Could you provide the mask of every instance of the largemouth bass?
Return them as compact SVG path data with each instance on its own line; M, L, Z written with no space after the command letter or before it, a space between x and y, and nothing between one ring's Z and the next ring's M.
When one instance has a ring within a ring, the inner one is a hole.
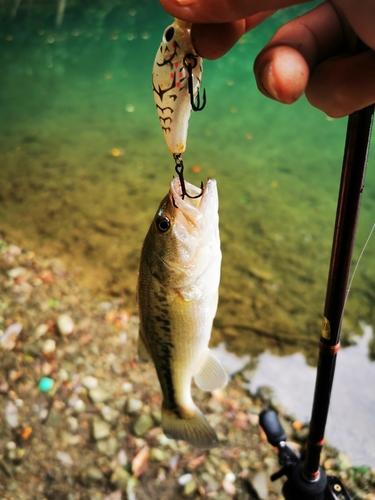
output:
M210 448L220 445L216 434L202 413L193 402L191 394L191 384L193 376L199 388L210 391L224 386L227 381L226 372L208 347L213 321L217 307L220 275L221 255L218 224L218 198L216 181L208 178L199 198L181 197L181 186L179 178L174 178L170 185L169 193L161 202L144 242L141 255L137 295L139 307L140 325L138 350L140 358L146 360L152 358L154 363L163 394L162 413L162 426L165 434L176 439L182 439L199 448ZM201 190L185 181L186 187L190 195L199 195Z
M188 73L187 64L194 66L192 70L193 77L193 96L197 95L202 80L202 58L197 55L191 42L191 23L175 19L173 23L165 29L162 40L154 61L152 76L152 82L155 102L164 137L171 153L179 154L185 151L189 121L192 109L188 85Z

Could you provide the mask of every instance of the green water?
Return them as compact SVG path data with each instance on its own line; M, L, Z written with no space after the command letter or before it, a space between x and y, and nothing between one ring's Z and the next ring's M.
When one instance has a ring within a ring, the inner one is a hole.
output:
M70 5L61 29L54 29L54 5L38 2L21 4L14 23L9 22L10 11L3 4L0 44L0 152L0 229L13 241L47 255L60 255L72 268L81 269L80 280L98 293L125 297L128 309L135 310L135 290L140 247L159 202L166 193L175 167L163 139L153 101L150 70L164 30L170 19L155 2L109 2L84 9ZM218 180L223 261L219 308L213 334L214 343L224 340L231 351L256 355L267 349L277 354L305 353L310 364L314 362L320 329L347 119L329 121L324 114L310 107L304 99L292 106L283 106L266 99L257 91L252 71L253 59L277 27L297 10L280 13L247 36L221 61L205 62L204 86L207 90L207 109L191 117L187 151L184 156L187 180L198 184L203 177L214 176ZM358 270L347 306L345 333L358 331L358 319L374 325L375 237L370 242ZM371 155L355 251L356 259L375 219L375 163ZM119 157L110 155L113 147L122 150ZM198 174L188 170L197 164L202 168Z

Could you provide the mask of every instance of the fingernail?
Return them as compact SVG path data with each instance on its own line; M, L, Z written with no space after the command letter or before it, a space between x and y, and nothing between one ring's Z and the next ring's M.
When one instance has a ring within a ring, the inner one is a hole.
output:
M270 94L270 96L279 101L280 100L277 92L275 86L275 82L272 69L272 64L268 63L264 68L262 72L261 78L261 82L263 86L265 91Z

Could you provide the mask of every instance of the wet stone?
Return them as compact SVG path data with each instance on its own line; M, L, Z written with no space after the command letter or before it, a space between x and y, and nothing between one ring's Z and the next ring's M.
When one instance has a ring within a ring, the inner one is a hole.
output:
M149 415L141 415L136 421L133 428L134 433L138 436L143 436L147 431L153 427L153 420L151 416Z

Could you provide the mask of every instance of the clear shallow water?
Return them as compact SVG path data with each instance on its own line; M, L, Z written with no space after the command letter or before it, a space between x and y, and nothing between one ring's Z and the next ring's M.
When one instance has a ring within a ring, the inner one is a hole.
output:
M47 254L59 254L73 266L81 267L81 281L99 293L125 296L130 310L135 308L135 288L140 247L160 199L165 195L173 170L173 163L164 142L154 107L150 75L154 57L164 30L170 19L154 2L126 3L114 8L108 3L105 10L70 8L61 29L57 31L53 25L54 9L49 13L35 1L32 13L21 3L18 21L9 24L5 10L1 13L0 60L0 150L2 166L0 170L0 229L17 242ZM207 108L191 118L187 151L184 157L188 180L197 184L206 176L216 176L219 187L223 263L219 310L213 332L213 343L225 342L231 351L256 357L267 351L276 356L290 356L301 352L311 366L316 359L345 134L346 119L330 121L322 113L311 108L304 99L292 106L282 106L261 96L256 88L252 71L254 57L273 32L290 13L279 13L276 17L247 35L223 60L205 63L204 85L207 90ZM344 323L344 334L360 333L358 319L374 324L375 238L368 245L352 287ZM375 205L375 162L371 153L355 252L357 258L374 221ZM199 175L188 170L194 164L202 167ZM120 157L110 155L113 148L121 149ZM364 384L359 377L356 388ZM364 352L361 364L368 358Z

